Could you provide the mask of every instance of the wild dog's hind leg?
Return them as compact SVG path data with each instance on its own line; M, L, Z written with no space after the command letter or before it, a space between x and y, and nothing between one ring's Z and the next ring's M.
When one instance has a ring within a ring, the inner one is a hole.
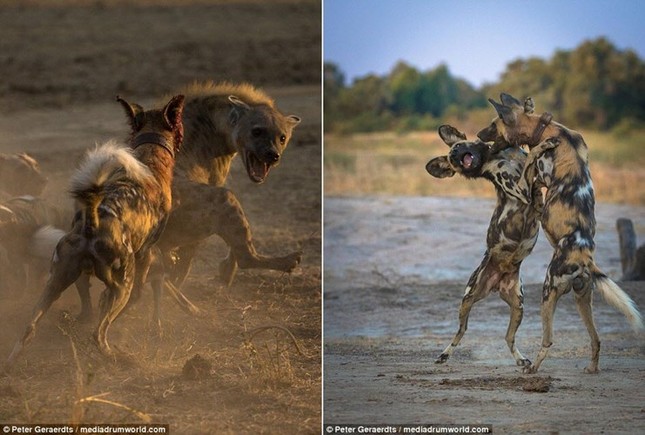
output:
M101 296L100 305L101 319L95 333L95 337L100 350L104 355L113 357L114 354L107 341L107 333L109 328L112 323L119 315L128 303L133 284L134 274L134 266L135 260L132 254L123 259L123 263L119 269L109 271L105 276L100 278L105 280L106 287Z
M543 289L541 308L541 314L543 334L541 348L534 363L524 368L523 373L536 373L543 361L546 357L552 344L553 332L553 320L557 302L562 295L569 291L569 279L555 274L555 269L559 267L558 257L562 254L556 249L548 270Z
M89 273L82 273L77 280L75 284L81 303L81 310L78 316L77 315L77 320L84 323L90 321L93 316L93 310L91 300L90 290L91 286L90 281L90 277Z
M584 372L594 374L598 372L600 345L600 340L594 323L592 309L592 299L593 291L591 279L588 274L583 274L573 279L574 297L577 309L590 336L591 342L591 360L589 365L585 368Z
M450 357L460 342L467 330L470 311L475 303L485 298L490 293L491 289L486 283L486 272L487 257L473 273L470 278L460 305L459 312L459 328L451 343L449 344L435 361L435 363L440 364L445 363Z
M83 239L75 235L67 235L58 243L52 260L50 274L47 283L39 301L34 308L31 319L28 324L21 338L15 345L7 361L6 366L7 369L11 368L17 358L35 335L37 323L48 310L54 302L59 298L63 291L76 281L81 273L81 261L80 254L82 247Z
M514 274L512 278L506 282L500 283L500 297L510 306L510 318L505 339L510 350L518 366L529 366L531 363L529 359L525 358L517 348L515 342L516 333L523 319L523 289L518 269L517 274Z

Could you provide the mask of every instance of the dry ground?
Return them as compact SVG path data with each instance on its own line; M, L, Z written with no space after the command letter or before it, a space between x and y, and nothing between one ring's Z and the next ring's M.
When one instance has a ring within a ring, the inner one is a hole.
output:
M226 252L221 240L212 237L201 249L184 292L209 315L195 319L181 312L170 299L164 300L164 335L158 338L150 328L151 296L147 293L138 305L116 321L111 332L111 343L139 358L136 366L128 368L105 364L88 340L94 325L78 325L71 316L80 308L74 289L70 289L54 306L39 326L38 334L10 377L0 378L0 422L67 423L74 420L92 423L142 422L141 415L114 405L93 401L78 403L79 399L97 395L147 415L155 422L169 424L173 433L318 433L320 425L321 369L321 334L320 63L320 2L266 1L160 1L130 2L110 0L94 2L66 1L55 7L41 7L49 2L4 2L0 4L0 62L4 76L0 88L0 152L30 151L42 164L51 181L45 193L62 205L66 204L67 179L86 149L107 138L125 136L125 117L113 98L116 93L147 106L174 88L197 79L249 81L264 87L276 100L280 108L303 118L281 164L263 185L252 185L237 161L228 186L237 194L249 217L259 252L280 255L300 248L304 253L303 262L291 276L269 271L241 271L230 290L223 290L217 279L217 264ZM0 355L7 356L41 290L34 288L22 295L0 294L0 317L4 321L0 339ZM208 361L211 368L194 376L182 371L187 361L198 355ZM95 281L92 292L97 301L100 285ZM300 353L285 330L294 335Z
M444 366L433 363L458 330L458 308L468 278L483 256L485 233L494 204L491 200L469 198L367 197L358 198L325 197L324 388L324 424L492 424L494 433L641 433L645 428L645 348L642 334L632 333L625 319L597 296L593 313L601 338L600 375L583 374L590 356L589 341L570 294L562 297L555 315L554 344L538 375L523 375L503 341L510 311L495 294L473 306L468 331L451 359ZM525 286L525 315L516 340L520 352L533 361L539 349L542 331L539 310L542 279L552 251L541 235L535 250L521 268ZM645 239L645 207L598 204L597 263L614 279L621 277L615 219L621 215L635 220L640 243ZM620 283L641 308L645 309L645 282Z

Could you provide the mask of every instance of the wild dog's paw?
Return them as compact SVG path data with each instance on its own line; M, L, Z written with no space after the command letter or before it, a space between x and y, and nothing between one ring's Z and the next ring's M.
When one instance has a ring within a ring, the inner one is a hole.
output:
M535 365L531 364L529 365L524 367L522 371L525 374L532 374L537 373L538 369Z
M528 367L532 364L530 360L526 358L524 358L519 360L515 363L519 366L524 367Z
M445 353L443 353L435 360L435 364L442 364L448 361L449 357L449 354Z

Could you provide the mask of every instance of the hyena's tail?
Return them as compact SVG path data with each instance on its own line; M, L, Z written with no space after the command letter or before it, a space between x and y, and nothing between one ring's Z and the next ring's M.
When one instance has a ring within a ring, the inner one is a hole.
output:
M72 177L70 192L75 199L80 203L83 214L85 233L92 233L94 229L98 227L98 208L105 194L105 186L125 180L136 183L145 183L155 179L149 169L134 156L131 150L118 145L116 141L110 141L89 152L84 161Z
M643 330L643 319L635 303L617 284L594 266L594 270L592 273L595 287L601 294L607 303L622 313L628 320L634 331L638 331Z

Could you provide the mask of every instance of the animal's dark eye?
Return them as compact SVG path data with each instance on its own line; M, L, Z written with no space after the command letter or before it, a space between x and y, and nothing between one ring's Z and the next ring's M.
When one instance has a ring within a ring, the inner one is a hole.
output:
M285 144L286 140L286 136L285 135L281 135L280 138L280 142L281 144Z
M254 127L256 128L252 128L251 133L253 137L258 137L262 135L262 129L258 127Z

